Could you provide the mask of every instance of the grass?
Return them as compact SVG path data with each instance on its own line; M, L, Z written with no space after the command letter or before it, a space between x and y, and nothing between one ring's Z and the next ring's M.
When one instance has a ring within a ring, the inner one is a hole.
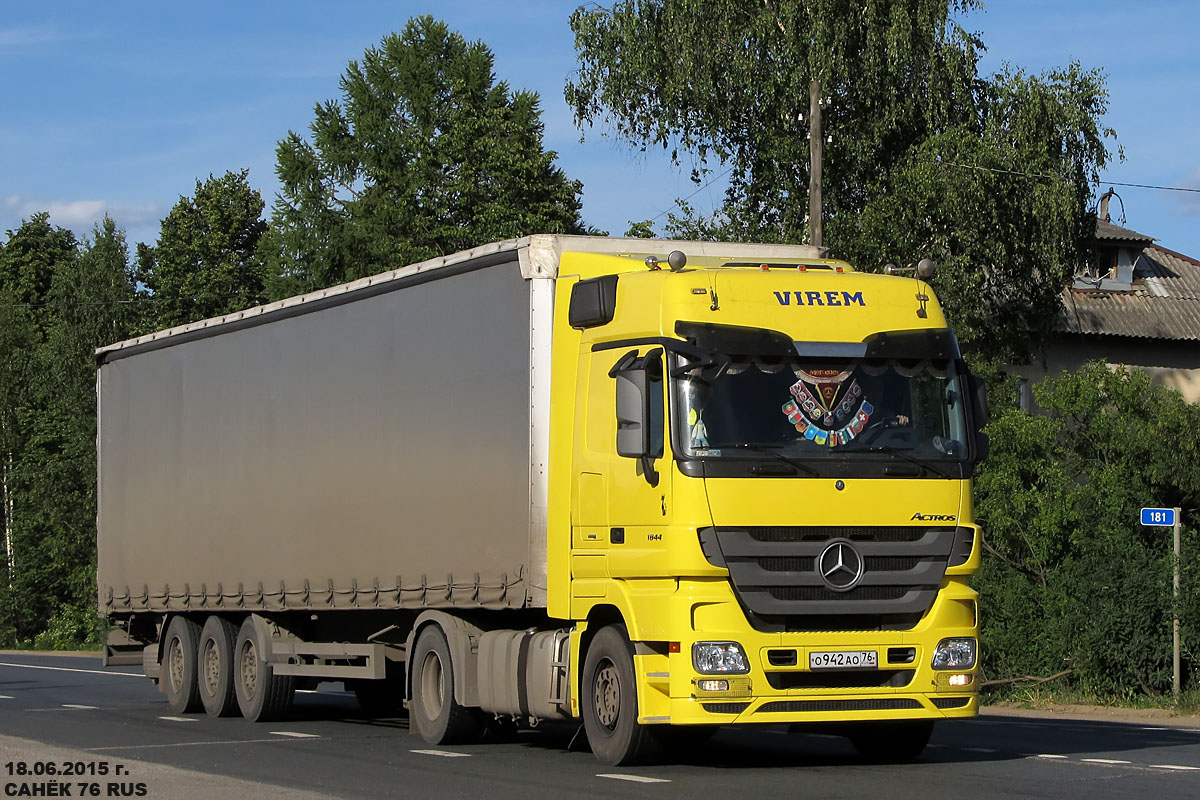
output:
M1002 690L985 690L980 700L987 704L1009 703L1024 708L1041 708L1060 705L1081 705L1140 710L1165 710L1188 715L1200 713L1200 689L1185 690L1177 697L1170 694L1154 696L1132 692L1120 695L1101 694L1077 688L1043 685L1028 687L1007 687Z

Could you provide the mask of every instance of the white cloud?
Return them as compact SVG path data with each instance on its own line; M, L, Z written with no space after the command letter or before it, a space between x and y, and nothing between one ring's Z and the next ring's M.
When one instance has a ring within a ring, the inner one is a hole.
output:
M89 35L74 33L66 33L52 26L25 26L19 27L0 28L0 48L9 49L27 47L37 47L81 40L93 37Z
M51 202L45 205L44 210L49 212L51 221L55 224L63 227L74 228L86 225L100 218L107 205L103 201L89 200L79 200L66 202Z
M48 211L50 224L73 230L78 235L89 234L93 225L101 221L106 213L121 227L127 229L157 220L161 215L161 208L156 204L115 204L100 200L45 201L15 196L0 197L0 215L11 220L4 219L5 227L15 228L20 224L18 220L26 220L36 213Z

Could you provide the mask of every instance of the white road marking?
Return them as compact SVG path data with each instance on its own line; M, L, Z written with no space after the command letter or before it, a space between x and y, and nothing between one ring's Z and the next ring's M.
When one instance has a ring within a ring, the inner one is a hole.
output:
M672 781L665 779L626 774L617 774L597 774L597 777L641 783L667 783Z
M470 757L470 754L457 752L426 749L415 749L410 751L410 752L418 754L429 755L448 758Z
M196 718L192 718L176 716L159 716L158 718L162 720L177 722L196 722L199 720Z
M269 731L271 735L295 738L321 738L318 734L288 731Z
M965 751L979 753L990 754L998 752L994 749L988 748L970 747L960 748Z
M63 704L62 707L63 708L78 710L97 710L99 707L91 705L73 704Z
M1094 763L1116 765L1125 765L1133 763L1126 760L1121 760L1097 758L1084 758L1080 761L1088 763Z
M145 675L138 673L71 668L4 662L0 662L0 666L57 671L75 672L82 673L131 677L145 679Z
M1162 764L1161 764L1151 764L1150 767L1155 768L1173 770L1187 771L1200 770L1200 767L1196 766Z
M1038 754L1034 756L1034 758L1055 759L1065 759L1069 758L1065 755L1057 754Z
M0 695L0 699L14 699L13 696L5 695Z

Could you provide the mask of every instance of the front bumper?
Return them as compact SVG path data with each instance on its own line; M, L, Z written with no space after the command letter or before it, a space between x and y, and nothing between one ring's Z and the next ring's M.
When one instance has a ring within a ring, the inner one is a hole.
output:
M935 670L929 665L935 646L944 637L978 637L977 594L960 579L946 578L931 609L913 629L893 631L834 631L773 633L757 631L748 623L726 580L683 581L659 610L682 624L671 626L671 652L643 644L635 657L635 669L639 672L641 723L654 724L826 723L856 721L961 718L978 715L979 659L971 669ZM750 669L745 675L701 675L693 667L691 652L694 641L736 641L746 654ZM819 651L876 651L877 669L810 670L809 653ZM727 681L728 687L715 691L702 688L700 681L714 678ZM950 675L966 676L967 685L950 685Z

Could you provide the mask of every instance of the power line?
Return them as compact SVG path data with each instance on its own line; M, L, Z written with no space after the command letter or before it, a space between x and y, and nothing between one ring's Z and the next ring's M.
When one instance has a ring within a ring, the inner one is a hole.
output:
M731 172L735 168L731 165L726 170L710 179L686 197L679 199L671 206L651 219L650 222L654 222L678 208L696 195L708 188L717 181L723 178Z
M926 163L994 173L1026 177L1066 181L1071 180L1058 175L1029 172L953 162L940 159L921 159ZM1200 188L1165 186L1107 180L1097 178L1086 182L1098 185L1107 185L1158 190L1200 193Z

